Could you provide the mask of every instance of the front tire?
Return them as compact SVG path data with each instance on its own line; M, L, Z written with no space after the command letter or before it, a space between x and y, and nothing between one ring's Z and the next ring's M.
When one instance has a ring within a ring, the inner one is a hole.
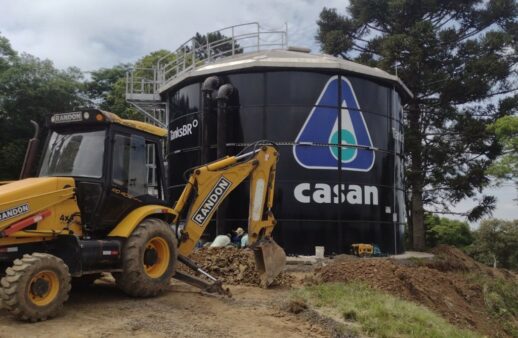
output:
M12 314L19 319L33 322L45 320L54 317L61 311L63 304L68 298L71 287L70 282L71 279L68 268L64 262L59 258L50 254L42 253L34 253L30 255L26 254L20 259L15 260L13 266L6 269L6 275L1 280L3 304L6 309Z
M157 295L167 288L175 271L177 256L177 244L175 236L168 224L161 220L153 218L149 218L140 223L125 243L122 254L122 272L116 275L117 284L122 291L131 296L136 297L148 297Z

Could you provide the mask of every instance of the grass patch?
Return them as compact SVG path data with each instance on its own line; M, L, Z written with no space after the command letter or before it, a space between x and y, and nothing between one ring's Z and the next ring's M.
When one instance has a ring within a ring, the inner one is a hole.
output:
M472 282L482 286L483 293L485 304L492 316L502 324L505 331L513 337L518 337L518 285L516 282L512 281L480 274L472 274L467 278Z
M431 259L429 258L410 257L406 259L415 266L426 266L431 263Z
M477 333L455 327L439 316L423 306L399 299L390 295L373 289L362 283L325 283L294 290L293 298L302 299L314 306L322 308L323 312L327 311L338 312L344 322L355 322L359 324L363 333L375 337L428 337L432 338L481 337Z

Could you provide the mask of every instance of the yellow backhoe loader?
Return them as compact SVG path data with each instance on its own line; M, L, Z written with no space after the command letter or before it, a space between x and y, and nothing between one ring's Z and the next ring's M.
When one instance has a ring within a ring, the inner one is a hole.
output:
M168 205L162 146L167 130L138 121L124 120L113 114L93 109L73 112L52 114L47 122L48 134L37 177L26 178L34 158L37 136L30 142L20 180L0 185L0 270L4 272L0 288L3 306L19 319L30 321L39 321L56 316L67 299L72 284L93 282L102 271L112 273L118 286L129 295L137 297L154 296L165 290L173 277L211 292L225 293L220 282L196 266L188 257L205 230L215 211L228 194L246 179L250 178L250 201L248 227L249 245L254 251L263 286L268 286L285 266L285 252L273 241L272 232L276 223L272 212L276 163L279 155L273 144L257 143L236 156L230 156L192 169L183 192L174 206ZM200 278L176 270L177 260L209 278Z

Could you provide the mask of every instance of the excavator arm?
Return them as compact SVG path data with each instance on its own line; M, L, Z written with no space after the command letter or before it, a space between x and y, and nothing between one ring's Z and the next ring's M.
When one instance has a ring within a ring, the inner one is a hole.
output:
M276 223L272 210L274 195L275 172L278 155L277 149L273 145L256 144L250 151L234 156L229 156L214 162L193 169L186 186L174 208L176 212L176 223L178 223L180 215L184 214L185 207L189 207L185 221L185 226L180 230L179 243L179 255L186 258L193 250L197 242L205 231L215 212L226 197L247 178L250 177L250 197L248 225L249 246L253 249L257 266L261 279L261 285L265 287L272 283L274 278L281 272L285 264L285 254L283 249L276 244L271 235Z

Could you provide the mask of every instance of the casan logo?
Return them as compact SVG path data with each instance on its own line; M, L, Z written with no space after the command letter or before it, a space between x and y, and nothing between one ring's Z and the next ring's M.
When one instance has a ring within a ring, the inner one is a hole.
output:
M353 205L378 205L378 190L376 186L344 185L345 184L331 186L324 183L317 183L313 184L307 183L301 183L294 188L294 195L297 200L302 203L310 203L312 202L320 204L334 204L347 203Z
M293 147L294 158L302 167L310 169L318 169L339 170L339 160L341 160L341 170L367 172L371 170L375 161L375 154L373 150L373 144L365 121L351 83L344 77L333 76L327 82L312 110L306 120L296 139L296 143ZM378 205L378 189L374 186L348 185L330 185L323 183L299 183L294 190L294 196L299 203L333 204L346 203L353 205ZM341 115L339 121L336 108L339 90L341 90ZM339 142L343 145L353 145L357 147L336 146Z
M294 156L297 162L302 166L309 169L323 169L338 170L339 152L341 152L341 166L343 170L367 172L371 170L375 159L374 150L368 149L373 147L369 132L351 84L346 78L342 77L341 82L338 76L334 76L329 79L297 137L293 149ZM341 125L338 127L339 121L336 111L336 107L338 99L339 84L341 84ZM341 145L348 144L368 148L327 146L321 145L339 144L339 131L341 131ZM307 146L314 143L316 146Z
M185 124L180 127L176 127L176 129L172 130L171 129L169 133L170 135L170 141L183 137L183 136L192 135L192 129L197 127L198 125L198 121L199 120L195 119L190 123Z

